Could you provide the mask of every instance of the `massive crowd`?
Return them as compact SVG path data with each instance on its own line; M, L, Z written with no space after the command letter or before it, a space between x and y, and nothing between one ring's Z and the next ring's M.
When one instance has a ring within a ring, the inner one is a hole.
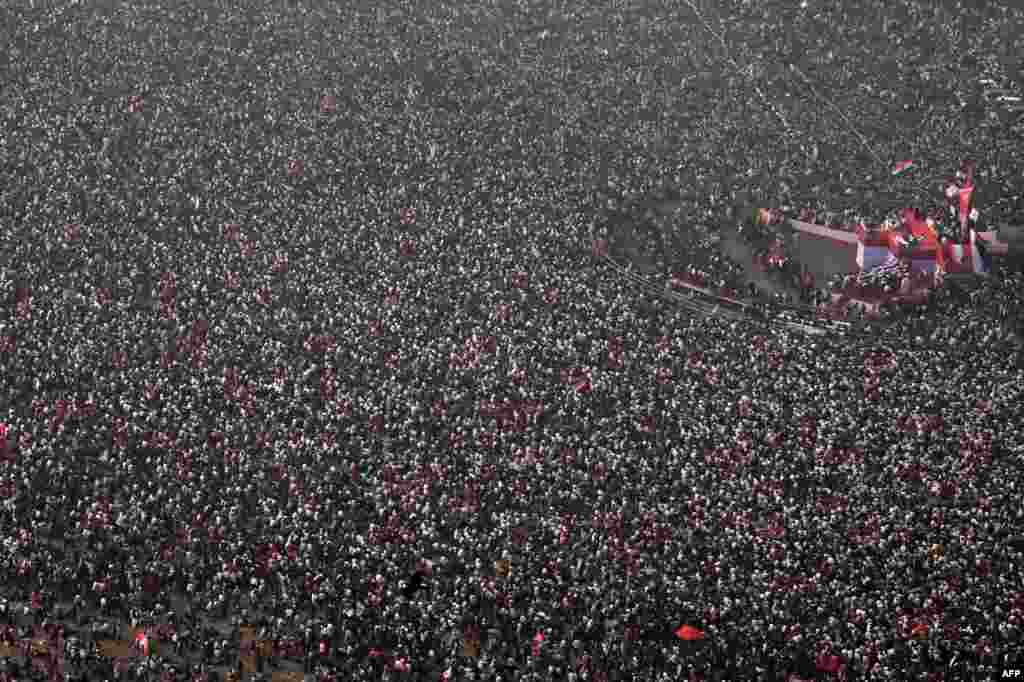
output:
M2 661L5 680L49 672L77 679L196 679L237 665L241 623L298 646L260 659L267 669L299 666L325 680L480 680L967 679L1021 663L1022 575L1022 372L1009 341L1024 282L1008 263L969 300L946 295L870 337L811 336L688 311L637 288L599 255L617 217L645 197L678 193L683 215L714 225L739 187L770 194L803 153L749 93L742 78L782 76L729 73L688 12L581 6L457 9L449 3L401 4L369 14L302 1L291 8L83 3L0 11L10 45L2 100L0 430L5 640L24 639L35 624L53 633L50 655ZM872 32L843 3L822 7L727 2L737 44L812 63L821 77L857 79L852 55ZM116 638L133 623L161 642L150 657L98 657L90 642ZM797 97L791 119L839 155L856 143ZM923 164L932 150L984 159L979 141L943 139L928 120L919 131ZM903 9L917 31L957 15L933 15L908 2L866 4L889 25ZM989 3L995 23L979 20L966 42L984 44L1014 16ZM738 268L719 256L702 267L723 284ZM920 72L909 67L900 97L912 98ZM689 642L672 634L684 623L704 634ZM843 175L871 163L851 150ZM1004 155L999 178L1020 173Z

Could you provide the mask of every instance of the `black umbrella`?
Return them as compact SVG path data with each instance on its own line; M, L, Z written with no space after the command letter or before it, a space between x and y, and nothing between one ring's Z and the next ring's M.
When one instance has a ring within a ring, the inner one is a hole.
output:
M416 570L409 579L407 584L403 590L403 596L407 599L411 599L418 590L425 587L425 576L423 572L419 570Z

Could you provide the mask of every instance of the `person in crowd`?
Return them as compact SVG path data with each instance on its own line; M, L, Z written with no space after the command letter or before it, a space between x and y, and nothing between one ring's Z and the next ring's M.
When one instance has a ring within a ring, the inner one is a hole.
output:
M25 656L3 662L7 677L211 679L253 654L264 670L305 670L321 680L782 679L822 673L868 680L1020 665L1023 561L1012 534L1021 526L1022 369L1006 359L1024 280L1012 263L1003 264L966 304L939 292L925 314L894 318L868 337L778 321L799 307L779 303L765 320L643 288L624 256L621 215L671 228L674 218L644 215L646 197L683 187L677 215L703 221L709 234L743 186L796 188L792 143L761 132L774 120L738 98L707 97L691 106L706 130L655 118L653 94L672 74L624 68L619 58L645 41L560 37L558 69L520 58L558 36L498 30L483 44L455 26L484 19L466 14L412 16L399 31L389 15L259 9L237 21L210 10L127 7L109 12L39 3L9 25L18 39L7 52L19 91L0 101L0 124L8 134L1 180L0 465L5 616L12 641L30 641L37 625L63 657ZM814 37L807 54L842 82L877 83L837 64L865 38L844 7L774 18L752 5L737 9L768 45L784 19ZM661 248L663 265L720 294L742 290L746 268L706 235ZM117 657L93 645L128 635L134 623L148 656ZM567 27L607 21L633 26L625 13L569 8ZM838 150L851 144L815 110L802 123ZM103 50L68 50L68 39L103 34ZM657 21L644 23L663 45L684 49ZM710 69L712 53L693 49L685 57ZM351 42L360 50L307 49Z

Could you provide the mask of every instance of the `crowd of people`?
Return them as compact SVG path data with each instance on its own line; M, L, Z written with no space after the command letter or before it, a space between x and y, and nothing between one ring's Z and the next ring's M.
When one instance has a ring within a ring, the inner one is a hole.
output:
M29 637L50 639L47 652L0 661L3 678L201 680L239 665L241 625L290 646L258 658L265 672L288 667L328 680L959 680L1022 663L1022 414L1024 380L1004 323L1020 311L1021 274L1006 262L973 300L944 299L867 337L811 335L693 311L635 285L599 255L612 219L646 196L677 192L683 213L714 225L741 186L769 193L801 151L749 94L746 78L774 76L731 73L688 12L572 4L551 8L402 3L370 13L303 1L288 8L81 3L0 10L9 41L0 123L5 139L0 181L0 468L4 641L30 655ZM757 33L735 39L852 79L852 52L870 31L839 2L829 9L732 2L722 20ZM133 625L147 628L149 657L96 652L95 641L118 639ZM717 255L701 277L724 286L739 267ZM792 100L793 127L818 120L806 101ZM851 144L835 125L819 138L840 152ZM922 31L934 18L907 0ZM982 21L970 44L990 38ZM899 95L913 97L914 72Z

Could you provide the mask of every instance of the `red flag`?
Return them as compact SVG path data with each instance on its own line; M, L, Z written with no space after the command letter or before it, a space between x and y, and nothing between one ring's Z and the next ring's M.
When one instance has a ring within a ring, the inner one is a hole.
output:
M159 593L161 586L160 576L154 574L147 574L143 579L143 589L147 592L151 594Z
M695 641L703 639L705 635L704 631L688 625L683 625L675 631L676 636L685 641Z
M842 666L842 662L841 657L824 653L818 656L816 663L819 671L833 674L839 672Z
M960 220L962 229L966 229L966 225L971 211L974 187L973 184L969 184L959 190L960 210Z
M241 225L236 223L227 223L222 226L222 235L227 240L236 242L240 240L241 236Z
M148 656L150 652L149 641L147 634L143 631L139 631L135 637L135 641L137 645L144 655Z
M898 175L908 170L914 166L914 160L905 160L896 163L893 168L892 175Z
M758 529L756 532L759 537L777 538L781 538L785 533L785 528L781 526L770 526L770 527Z

